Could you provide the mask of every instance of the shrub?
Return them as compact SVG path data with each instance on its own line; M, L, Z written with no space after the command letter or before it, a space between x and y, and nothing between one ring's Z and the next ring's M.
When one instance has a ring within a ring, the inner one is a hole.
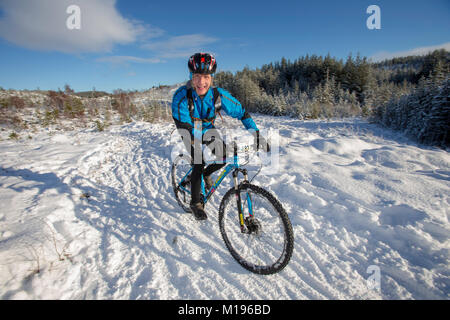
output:
M104 131L106 125L98 120L96 120L95 123L98 131L100 132Z
M133 116L137 114L137 109L136 107L131 101L132 94L124 92L120 90L115 90L111 101L111 106L120 114L121 120L127 122L131 122L131 116Z
M17 96L11 96L9 99L9 103L12 107L13 106L18 109L23 109L26 105L25 100Z
M41 124L45 127L46 127L52 124L56 123L56 122L59 117L59 110L56 108L52 108L54 109L49 109L45 111L43 120L42 118L41 120Z
M17 140L19 139L19 135L15 132L12 132L9 136L9 138L13 140Z
M64 102L67 100L68 96L62 92L61 91L57 92L49 90L47 95L49 99L49 105L53 107L55 107L62 111L64 108Z
M76 98L68 97L64 102L64 112L65 116L66 116L73 119L74 118L80 118L84 117L85 112L85 108L83 103L80 98Z

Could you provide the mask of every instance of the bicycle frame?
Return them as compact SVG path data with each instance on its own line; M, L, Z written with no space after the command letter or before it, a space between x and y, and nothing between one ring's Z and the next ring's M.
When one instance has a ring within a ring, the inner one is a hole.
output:
M245 233L245 223L243 213L242 201L239 189L238 176L238 172L242 172L244 176L244 181L248 181L247 170L240 168L238 155L237 154L237 147L238 146L234 145L234 155L232 160L218 161L205 161L205 165L215 164L222 163L228 163L219 175L210 190L206 194L206 191L203 179L203 174L201 180L201 187L203 202L205 205L219 186L225 177L226 177L231 171L233 175L234 185L236 192L236 196L239 220L242 233ZM179 184L179 188L186 192L190 194L192 192L187 189L182 184L189 175L193 169L192 166L181 180ZM247 192L247 199L246 199L249 210L249 216L253 218L253 210L252 201L250 196Z
M294 235L289 217L279 200L267 190L251 183L261 170L263 164L249 181L246 167L247 163L253 166L252 157L249 152L249 146L245 146L244 153L237 154L237 146L234 141L234 157L228 156L221 161L204 161L204 165L216 164L216 167L222 167L210 190L206 194L204 176L200 176L201 181L195 181L200 187L200 200L207 203L227 175L232 173L234 185L222 196L218 210L218 221L221 234L227 248L235 260L246 269L257 274L266 275L277 273L287 265L292 256L294 248ZM193 168L192 159L186 154L181 153L173 159L171 170L171 181L176 200L183 210L188 213L195 213L194 207L190 206L189 199L186 195L191 195L192 184L189 186ZM245 177L238 182L239 172ZM277 227L270 227L276 222ZM230 187L227 182L226 190Z
M209 200L214 192L219 186L225 177L231 172L235 170L239 169L239 164L237 163L237 159L233 159L233 162L228 164L222 171L214 183L210 190L206 194L205 184L202 178L201 184L201 188L203 199L204 205ZM181 180L179 184L180 189L190 194L192 192L183 186L183 183L190 174L194 168L191 167L184 177ZM212 164L224 163L219 161L206 161L204 166ZM225 161L226 163L230 161Z

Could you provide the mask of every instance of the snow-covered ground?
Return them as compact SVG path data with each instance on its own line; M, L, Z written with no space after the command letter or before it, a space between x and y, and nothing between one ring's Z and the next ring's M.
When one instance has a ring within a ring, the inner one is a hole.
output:
M295 234L294 253L288 266L278 274L265 277L250 273L235 262L223 243L218 226L217 213L220 199L231 185L228 177L207 207L209 218L206 222L196 222L192 215L182 212L174 198L170 181L170 160L173 144L169 138L174 124L152 124L141 122L109 127L104 133L86 129L67 132L42 132L32 134L32 139L0 141L0 299L450 299L449 249L450 157L447 151L419 146L400 135L361 120L323 121L304 121L254 115L259 128L278 130L280 147L278 175L260 173L254 182L265 187L277 196L290 216ZM228 126L239 126L238 122L227 120Z

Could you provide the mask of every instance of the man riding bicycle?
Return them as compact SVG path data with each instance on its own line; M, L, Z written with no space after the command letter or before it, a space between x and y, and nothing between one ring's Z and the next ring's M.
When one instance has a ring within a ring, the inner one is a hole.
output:
M217 112L222 109L231 117L241 120L247 130L251 130L256 139L256 148L262 147L265 151L269 151L269 146L264 138L260 137L259 130L252 118L239 101L224 89L212 86L213 76L217 68L217 62L213 55L208 53L196 53L189 58L188 65L190 72L190 81L175 92L172 103L172 115L176 126L182 137L187 150L191 155L193 170L190 178L191 190L191 201L190 206L196 220L206 220L207 216L204 210L204 205L201 200L201 177L203 173L206 188L210 189L213 184L211 174L223 167L225 163L212 164L205 168L202 152L202 145L206 145L219 160L226 160L226 146L214 125ZM188 137L182 133L184 129L189 132Z

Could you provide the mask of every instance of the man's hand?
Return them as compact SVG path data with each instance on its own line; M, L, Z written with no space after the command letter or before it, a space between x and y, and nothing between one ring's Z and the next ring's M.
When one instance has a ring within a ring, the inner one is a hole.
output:
M252 133L255 139L256 149L258 151L260 149L266 152L270 152L270 146L266 139L260 135L260 131L258 130Z

